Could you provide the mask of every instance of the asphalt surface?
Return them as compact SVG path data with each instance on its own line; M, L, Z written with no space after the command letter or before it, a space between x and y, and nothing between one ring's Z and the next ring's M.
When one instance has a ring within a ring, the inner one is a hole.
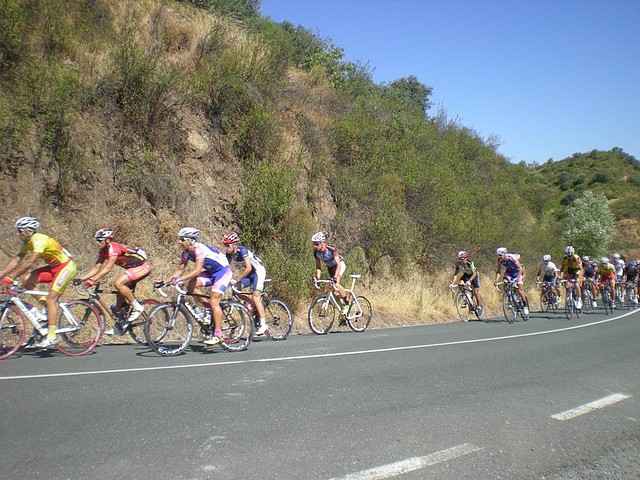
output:
M252 344L246 352L228 353L216 347L204 351L198 344L178 358L161 358L145 347L104 345L85 357L71 358L55 353L26 351L0 363L0 386L2 479L328 479L332 478L481 479L637 479L640 462L640 311L605 316L601 311L568 321L560 314L532 314L531 320L510 325L500 319L402 328L374 329L358 334L298 335L280 343L265 339Z

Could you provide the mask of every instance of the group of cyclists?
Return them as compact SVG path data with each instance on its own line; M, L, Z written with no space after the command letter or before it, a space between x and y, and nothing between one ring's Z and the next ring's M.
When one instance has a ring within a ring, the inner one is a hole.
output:
M91 287L110 273L115 265L124 269L113 283L118 295L114 309L121 310L127 303L132 306L126 324L104 333L110 335L123 334L130 323L142 314L144 307L135 296L136 285L151 274L152 269L145 251L138 247L116 242L115 230L103 227L93 234L99 252L94 266L80 278L76 278L77 268L72 254L53 238L38 232L41 223L34 217L21 217L15 223L18 236L22 241L19 251L0 271L0 285L8 289L20 279L25 289L30 290L37 284L49 284L48 295L38 299L39 304L44 307L48 325L47 336L34 346L43 349L54 347L58 342L56 331L59 299L71 282ZM250 288L251 294L239 294L257 314L258 323L255 335L265 335L267 328L264 308L260 300L267 274L265 266L261 259L245 246L241 245L238 234L232 231L221 238L224 253L214 246L200 242L201 231L192 227L183 227L176 233L181 251L179 263L168 279L155 281L157 286L164 283L185 284L189 292L202 294L202 288L210 288L209 297L193 297L203 304L206 313L204 321L213 319L214 335L204 341L208 345L216 345L222 341L222 312L220 302L230 285L237 285L238 290ZM334 283L337 296L348 308L346 292L340 283L347 268L344 260L335 247L327 244L324 232L317 232L312 237L316 270L315 275L318 280L322 274L322 263L326 267ZM234 280L231 266L234 262L240 265L239 273ZM47 265L32 270L40 258ZM191 261L193 268L186 268Z
M634 304L638 305L638 290L640 282L640 260L626 260L618 253L613 253L612 260L604 256L597 261L592 260L588 255L579 256L570 244L566 249L559 268L555 265L550 254L544 254L536 276L536 282L540 284L542 290L546 285L550 286L555 296L556 304L562 298L558 289L561 282L575 280L577 292L577 309L582 309L582 287L591 289L592 307L597 308L597 290L599 285L608 284L614 293L617 282L629 286L633 291L631 297ZM524 315L529 314L529 302L524 288L525 268L518 253L509 253L506 247L499 247L496 251L497 258L495 283L499 284L508 279L515 280L524 305ZM480 290L479 272L473 261L469 257L467 251L461 250L457 254L452 284L469 284L472 288L482 313L484 305ZM615 300L612 306L615 308Z

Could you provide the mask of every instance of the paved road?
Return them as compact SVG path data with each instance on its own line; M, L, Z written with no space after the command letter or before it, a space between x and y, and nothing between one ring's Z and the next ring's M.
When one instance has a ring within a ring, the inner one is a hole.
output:
M74 358L30 352L0 362L1 478L12 479L351 479L398 478L407 479L637 479L640 460L640 312L617 318L593 314L569 321L559 315L533 314L530 321L511 324L495 320L333 334L322 337L301 334L284 342L260 341L241 354L195 349L178 358L161 358L141 346L103 346L87 357Z

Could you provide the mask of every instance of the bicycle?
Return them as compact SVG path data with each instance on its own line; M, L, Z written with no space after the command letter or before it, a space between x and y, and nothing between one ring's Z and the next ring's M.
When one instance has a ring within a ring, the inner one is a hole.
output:
M612 292L610 283L605 282L595 284L600 288L603 306L605 310L605 314L612 313L615 308L615 306L611 292Z
M162 288L168 286L176 291L177 297L173 300L156 305L148 314L144 327L145 338L150 347L161 356L174 356L180 354L189 346L193 336L194 320L200 327L200 337L204 340L213 337L214 329L210 314L208 317L195 300L187 300L191 297L209 298L209 296L186 291L183 284L174 285L168 282L159 281L154 286L164 298L169 296ZM238 351L245 350L252 341L254 333L254 328L250 313L243 304L231 299L223 299L219 302L223 312L222 327L222 340L220 344L223 349L229 351Z
M346 306L345 313L341 310L345 307L340 304L337 299L334 292L337 288L332 279L324 280L313 278L314 285L316 289L322 289L321 284L326 284L329 288L327 292L313 299L308 312L308 324L313 333L320 335L327 334L331 329L336 319L339 318L339 326L348 325L351 330L355 332L362 332L366 330L370 323L372 318L372 309L369 300L362 296L355 294L354 290L355 282L362 275L349 275L352 281L351 288L346 290L349 300Z
M483 319L484 313L482 306L478 305L476 296L471 286L467 282L462 284L452 284L448 286L455 296L454 301L458 315L463 322L469 322L471 313L475 314L476 318Z
M625 291L624 290L623 285L625 285L623 280L619 278L616 278L615 294L614 299L616 303L620 306L624 306Z
M582 314L582 308L577 307L579 299L577 293L577 280L573 279L567 279L559 281L566 284L565 309L565 313L568 320L571 320L574 312L579 319Z
M626 308L630 310L639 307L636 301L635 296L634 288L635 282L631 281L626 281L625 286L624 302L623 304Z
M50 292L44 291L19 289L14 287L2 292L6 297L0 304L0 360L8 358L22 347L29 347L46 337L48 330L46 311L44 306L40 312L19 297L22 295L39 296L47 296ZM74 300L67 302L62 302L58 304L59 311L56 330L59 340L56 347L61 353L70 356L80 356L88 354L96 347L102 335L102 324L99 313L94 306L83 300ZM30 335L26 340L27 320L34 327Z
M542 287L540 300L541 304L541 311L546 312L551 310L556 313L559 305L559 301L558 297L553 290L552 283L546 282L536 281L537 285Z
M98 309L100 313L103 329L103 333L107 331L107 318L113 322L114 337L121 336L127 334L138 344L143 345L147 344L144 334L144 326L147 315L145 310L138 318L131 322L128 321L132 306L127 302L118 310L115 305L107 306L101 295L108 294L115 295L119 293L115 290L101 290L97 282L92 291L82 287L82 280L76 279L73 284L81 295L88 295L88 298L84 299ZM158 305L159 301L152 299L146 299L139 302L146 307Z
M595 299L592 292L592 289L594 282L592 278L586 278L583 285L582 290L582 295L583 309L587 312L594 310L593 303Z
M271 279L265 279L265 289L261 294L261 300L265 313L265 320L268 328L265 334L270 338L274 340L286 340L292 330L293 324L293 316L291 311L287 304L282 299L270 296L266 288ZM237 289L234 284L232 288L232 298L236 301L244 304L249 311L254 322L254 327L257 328L259 324L257 313L252 303L242 298L242 296L246 297L249 295L243 295L241 290Z
M529 312L525 313L525 305L520 295L517 282L515 279L507 278L502 281L493 283L497 290L503 292L502 299L502 306L504 315L508 323L513 324L518 314L519 314L524 321L528 321L529 317ZM503 289L499 288L504 285Z

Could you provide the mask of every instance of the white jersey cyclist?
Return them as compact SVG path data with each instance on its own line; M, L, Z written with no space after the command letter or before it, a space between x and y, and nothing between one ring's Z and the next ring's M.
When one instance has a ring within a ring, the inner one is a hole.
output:
M204 287L211 287L212 290L224 294L232 274L226 255L214 247L195 241L190 251L184 250L181 255L181 263L186 264L190 261L197 262L195 260L204 259L203 272L198 276L202 279Z
M247 248L238 244L234 254L227 253L226 256L229 262L234 261L244 264L247 259L249 260L251 267L251 272L245 277L240 280L240 282L245 288L251 286L254 291L262 292L264 289L264 282L266 278L266 270L264 265L260 258Z

